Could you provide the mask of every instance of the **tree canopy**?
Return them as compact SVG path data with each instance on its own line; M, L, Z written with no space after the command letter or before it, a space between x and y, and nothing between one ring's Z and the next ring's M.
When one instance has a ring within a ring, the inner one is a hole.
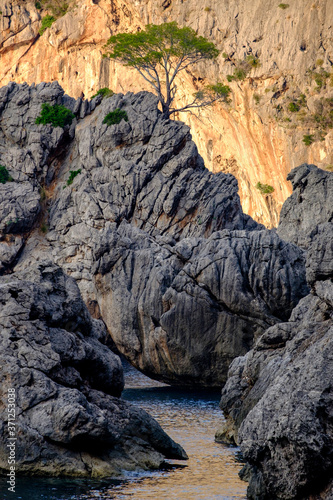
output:
M209 105L220 99L227 100L230 91L229 87L220 83L207 86L194 94L193 101L178 109L172 107L177 90L176 79L179 72L196 63L203 60L214 60L220 54L215 45L202 36L198 36L191 27L178 27L176 21L159 25L149 24L146 29L135 33L121 33L110 37L105 47L107 51L104 55L113 59L127 66L135 68L141 75L155 90L161 104L163 113L168 116L178 111L184 111Z

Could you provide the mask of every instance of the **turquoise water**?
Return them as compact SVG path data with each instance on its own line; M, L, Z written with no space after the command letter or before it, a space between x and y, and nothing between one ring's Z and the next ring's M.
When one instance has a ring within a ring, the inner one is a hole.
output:
M15 495L8 492L4 480L0 479L1 499L44 500L90 500L94 499L171 500L219 500L246 499L246 484L239 479L238 473L242 465L239 458L239 449L214 443L214 435L221 422L222 415L218 405L220 397L219 393L202 392L176 389L151 380L127 365L125 366L126 384L122 397L148 411L162 426L166 432L186 450L190 460L185 462L181 461L168 460L163 470L144 473L128 473L121 479L114 480L108 479L102 481L90 480L74 480L17 478L17 491Z

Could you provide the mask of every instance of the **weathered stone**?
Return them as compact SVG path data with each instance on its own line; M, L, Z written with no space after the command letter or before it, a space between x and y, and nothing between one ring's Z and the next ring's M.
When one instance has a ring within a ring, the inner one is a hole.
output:
M330 221L315 226L324 219L325 213L329 217L330 198L327 190L323 189L328 183L326 174L312 167L304 166L294 171L294 175L302 174L295 186L298 191L302 179L311 177L318 182L303 184L304 222L300 216L300 206L295 202L294 211L289 199L286 213L290 238L296 239L308 247L306 266L308 280L311 285L311 294L302 299L293 311L288 322L277 324L267 329L254 346L245 356L235 359L230 367L227 381L222 392L221 407L228 418L224 426L218 433L217 439L224 440L230 439L239 444L248 464L244 470L243 477L249 481L248 498L255 500L307 498L331 499L332 495L333 420L331 411L333 400L332 382L333 378L332 350L333 346L333 263L332 254L333 226ZM315 213L313 209L318 199L322 200L323 214ZM310 224L310 213L314 217Z
M50 229L43 240L36 233L29 238L15 269L22 269L51 254L58 264L77 281L84 299L96 316L102 315L117 346L136 366L150 375L172 383L209 386L219 386L224 382L230 361L250 348L254 339L269 326L288 318L292 309L307 292L302 253L292 245L286 245L274 232L270 233L243 213L237 191L237 180L230 174L212 174L205 167L187 127L180 122L165 119L158 110L156 96L146 92L116 95L102 100L92 113L79 120L61 153L61 160L55 168L51 150L45 138L46 206L49 212L47 219L44 206L44 225ZM35 101L59 99L78 112L84 101L70 101L56 84L44 84L32 89L25 86L8 86L5 111L8 116L17 112L17 103L23 100L30 109ZM125 109L129 120L110 126L102 123L106 114L117 108ZM52 127L39 125L40 134L54 134ZM29 138L36 127L33 120L25 126ZM78 174L68 186L70 171ZM41 163L35 169L37 179ZM49 184L56 173L55 181Z
M333 221L333 207L332 203L333 193L333 173L321 170L314 165L304 164L292 170L288 176L288 180L292 181L293 189L293 193L285 202L281 211L280 218L280 222L277 231L280 237L297 245L305 249L310 247L313 238L317 232L317 225L324 223Z
M117 398L123 387L123 375L120 359L102 343L107 335L103 322L91 318L81 298L77 285L50 261L45 261L20 273L15 273L1 278L0 291L2 307L0 317L1 332L0 369L1 390L0 405L0 468L2 472L8 470L8 430L7 389L15 389L16 403L15 433L16 439L16 473L40 475L108 476L121 473L123 469L158 467L165 458L186 458L185 452L166 435L157 423L143 411Z
M268 326L287 319L300 298L309 292L305 279L302 252L294 246L283 242L273 231L223 231L213 233L209 239L186 238L178 242L164 242L123 222L117 229L111 227L94 252L96 263L94 267L96 292L102 315L118 348L136 367L153 377L173 384L219 387L225 380L228 367L237 352L247 352L254 341Z

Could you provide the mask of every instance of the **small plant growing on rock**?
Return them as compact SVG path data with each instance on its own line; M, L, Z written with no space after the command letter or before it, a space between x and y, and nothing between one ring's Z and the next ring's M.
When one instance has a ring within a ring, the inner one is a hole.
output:
M314 141L314 135L308 134L309 135L304 135L303 137L303 141L306 146L310 146Z
M47 28L51 27L52 25L56 20L57 19L53 16L51 15L47 15L42 18L42 22L41 26L39 30L39 34L42 35L44 35L43 34Z
M275 191L274 190L273 186L271 186L267 184L263 184L259 182L258 182L255 187L262 193L260 194L270 194Z
M77 175L81 173L81 169L79 169L75 171L71 171L70 169L70 174L68 179L66 183L67 187L68 186L72 184L74 179Z
M38 1L36 1L35 4L36 9L40 10L42 7L40 2Z
M300 106L296 103L294 102L290 102L288 106L289 111L292 112L296 112L300 110Z
M97 93L92 96L91 99L92 99L100 95L102 96L102 98L106 97L110 97L114 95L114 92L110 89L106 87L97 91Z
M36 118L35 124L50 124L55 127L59 127L63 128L67 125L70 125L75 117L71 110L62 105L55 104L51 105L48 103L42 103L42 110L40 116Z
M261 97L259 94L254 94L253 96L254 100L257 105L260 103Z
M40 227L41 230L43 234L47 233L48 229L48 225L44 222L43 222Z
M211 8L209 7L205 7L204 11L205 9L205 12L210 12L211 10Z
M260 63L259 58L256 57L252 54L251 54L247 56L246 60L249 65L253 68L255 68L260 67Z
M128 117L126 111L116 108L115 110L111 112L106 115L103 121L103 124L107 124L109 126L111 125L120 123L123 118L126 122L128 121Z
M9 181L12 180L6 167L0 165L0 183L4 184Z
M289 6L290 5L285 3L281 3L277 6L280 8L284 10L288 8Z

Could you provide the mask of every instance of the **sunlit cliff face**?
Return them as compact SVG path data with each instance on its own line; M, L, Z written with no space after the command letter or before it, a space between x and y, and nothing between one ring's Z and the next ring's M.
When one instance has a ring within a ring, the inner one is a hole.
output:
M77 97L83 92L88 98L100 88L108 86L116 92L123 92L147 89L147 85L136 72L102 57L103 47L109 36L118 32L135 30L150 22L157 23L174 20L192 27L200 34L214 41L221 52L217 62L201 64L180 75L178 83L178 103L183 103L201 84L218 80L227 82L226 75L232 75L239 64L251 53L260 63L248 70L245 80L231 80L232 100L229 105L216 105L193 114L180 114L177 118L191 125L192 135L209 170L230 172L237 177L244 211L269 227L277 225L282 204L292 191L285 177L292 168L304 162L314 163L323 168L333 166L332 132L328 126L324 131L314 118L321 99L333 97L332 78L323 76L321 87L313 75L321 72L332 73L333 45L330 32L333 21L333 3L329 0L304 0L300 10L295 3L283 9L265 0L244 1L210 0L204 3L193 0L83 0L74 5L41 36L38 33L45 11L36 10L35 2L20 2L9 0L0 0L0 58L0 84L4 85L13 80L17 82L34 82L58 80L68 94ZM297 102L301 93L306 98L298 113L290 112L288 106L290 102ZM272 186L275 191L271 194L262 194L256 187L258 182ZM313 135L313 142L308 146L303 142L304 134Z

